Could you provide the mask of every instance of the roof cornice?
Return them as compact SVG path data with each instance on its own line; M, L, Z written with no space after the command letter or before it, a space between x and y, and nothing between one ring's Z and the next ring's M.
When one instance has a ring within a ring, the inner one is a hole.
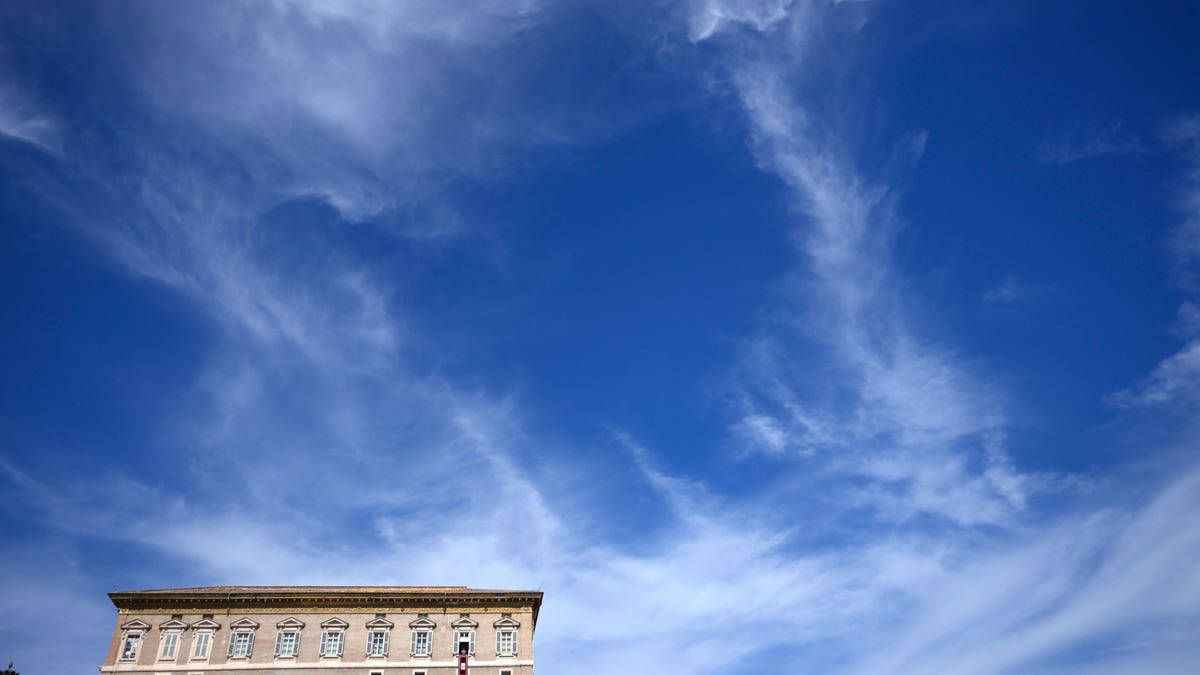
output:
M414 608L443 607L447 608L531 606L535 625L543 595L541 591L471 589L466 587L371 587L220 586L214 587L121 591L109 593L110 599L118 609L174 609L185 607L200 609L239 609L243 610L291 607L367 607Z

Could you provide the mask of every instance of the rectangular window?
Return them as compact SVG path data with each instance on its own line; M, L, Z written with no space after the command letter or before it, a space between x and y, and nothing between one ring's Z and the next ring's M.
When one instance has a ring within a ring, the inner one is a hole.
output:
M370 631L368 638L368 643L367 654L370 656L386 656L388 644L388 631Z
M501 670L499 675L512 675L513 671L509 670Z
M339 656L342 654L343 640L343 633L340 631L327 631L322 634L321 651L321 656Z
M163 634L159 657L161 659L174 659L176 655L180 633L170 632Z
M471 655L475 655L475 631L455 631L454 640L454 654L461 654L464 643L467 647L467 653Z
M126 636L121 655L121 659L126 660L136 659L141 640L141 634L131 634Z
M195 635L192 656L193 659L204 659L208 658L212 634L208 632L200 632Z
M516 654L516 631L512 630L503 630L497 632L497 654L504 656L511 656Z
M428 656L431 655L431 633L428 631L414 631L412 634L412 647L411 651L412 655Z
M231 657L248 657L252 654L253 637L253 633L249 632L236 632L231 635L228 655Z
M278 632L275 647L275 656L295 657L298 653L299 641L300 633L293 631Z

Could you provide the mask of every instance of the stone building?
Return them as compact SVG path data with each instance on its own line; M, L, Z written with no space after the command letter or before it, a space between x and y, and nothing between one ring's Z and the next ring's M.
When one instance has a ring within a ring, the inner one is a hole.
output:
M101 673L138 673L192 675L233 672L263 675L456 675L460 650L469 653L470 675L532 675L534 631L542 598L541 591L476 590L463 587L218 587L110 592L119 616Z

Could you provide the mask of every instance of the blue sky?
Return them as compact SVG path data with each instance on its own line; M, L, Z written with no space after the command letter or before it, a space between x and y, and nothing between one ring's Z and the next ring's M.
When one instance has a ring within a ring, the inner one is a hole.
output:
M716 674L767 660L788 673L1187 673L1200 659L1200 276L1200 91L1195 78L1200 11L1187 3L887 2L303 2L6 4L0 55L0 474L6 555L0 565L0 644L23 674L84 672L101 662L114 616L108 590L219 584L456 584L546 591L537 639L539 667L551 674L680 672Z

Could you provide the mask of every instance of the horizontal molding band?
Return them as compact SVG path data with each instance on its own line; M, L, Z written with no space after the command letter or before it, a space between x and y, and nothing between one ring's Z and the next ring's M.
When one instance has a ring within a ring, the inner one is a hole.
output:
M347 661L248 663L201 664L158 664L144 665L122 664L111 666L103 666L98 669L103 673L130 672L162 672L179 673L209 671L241 671L297 669L391 669L404 668L408 669L457 668L457 661L376 661ZM470 661L469 667L482 667L533 666L535 661L524 659L508 659L500 661Z

